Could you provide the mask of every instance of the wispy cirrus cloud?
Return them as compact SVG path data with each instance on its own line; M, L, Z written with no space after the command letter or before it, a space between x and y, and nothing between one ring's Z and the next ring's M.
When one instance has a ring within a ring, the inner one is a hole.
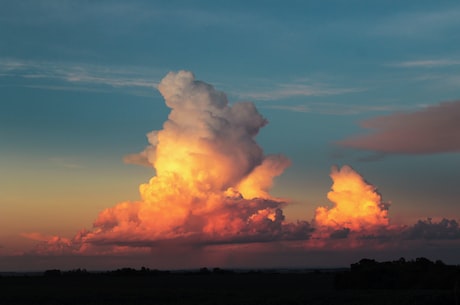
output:
M404 80L413 83L423 83L423 88L430 89L434 92L441 90L444 92L454 90L454 93L458 88L460 81L459 71L460 65L460 59L445 57L447 58L430 58L392 62L384 64L383 66L393 68L398 73L404 72L406 76Z
M6 58L0 59L0 77L29 80L18 85L25 87L49 90L70 91L74 90L96 92L104 92L114 89L124 90L136 95L145 95L147 92L151 94L158 84L159 75L163 72L156 69L149 69L136 66L107 66L65 62L37 61ZM276 83L270 80L264 80L262 84L258 81L250 82L250 89L243 91L232 91L232 94L241 99L256 101L270 101L304 97L312 97L331 96L366 91L366 88L336 86L328 83L313 81L309 79L298 79L288 83ZM276 108L294 111L309 112L309 106L301 105L299 106L269 106L269 108Z
M316 113L332 115L353 115L368 112L385 112L400 111L405 109L405 106L401 105L391 104L383 104L371 105L355 104L327 102L305 102L298 104L293 105L283 104L269 105L263 104L258 107L262 108L271 109L276 109L294 112L305 113Z
M440 33L444 33L450 30L455 32L460 24L460 7L456 5L454 6L443 6L436 10L430 9L414 11L409 11L393 14L384 20L373 29L374 32L381 35L387 35L404 37L408 37L411 39L422 38L426 39L431 37L435 37Z
M150 70L138 67L106 66L63 62L35 61L29 61L17 59L0 59L0 76L7 78L18 78L30 81L26 84L21 84L26 87L38 88L50 90L71 90L75 89L89 91L98 91L109 88L133 89L147 89L150 91L157 86L157 76L154 69ZM47 84L43 84L42 80L46 80Z
M264 108L275 109L290 111L295 112L307 113L312 112L312 110L309 106L305 105L268 105L264 106L260 106L260 108Z
M241 92L235 92L240 98L261 101L267 101L283 99L294 97L326 96L331 95L337 95L358 92L367 90L363 88L356 88L352 87L348 88L344 87L335 87L327 84L319 83L303 84L294 83L290 84L276 84L270 87L273 89L269 89Z
M455 66L460 65L460 60L450 59L426 59L424 60L415 60L398 62L389 64L389 66L399 67L406 68L429 68L444 67Z

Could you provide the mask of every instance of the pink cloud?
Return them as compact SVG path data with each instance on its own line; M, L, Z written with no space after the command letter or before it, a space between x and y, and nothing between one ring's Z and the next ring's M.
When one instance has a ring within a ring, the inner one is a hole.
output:
M444 102L437 105L427 107L421 110L413 112L396 113L388 115L380 116L361 122L363 128L372 130L372 132L362 135L353 136L338 142L339 145L346 147L386 153L415 154L429 154L460 151L460 101L454 101L452 102Z

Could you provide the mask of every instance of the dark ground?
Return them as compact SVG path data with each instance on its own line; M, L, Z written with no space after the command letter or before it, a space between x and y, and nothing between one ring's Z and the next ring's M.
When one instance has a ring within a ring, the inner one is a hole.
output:
M0 304L14 305L19 304L115 304L252 304L256 305L271 304L390 304L394 305L403 304L456 304L455 289L435 289L427 288L393 289L379 288L365 289L357 287L351 288L340 288L342 281L348 282L347 276L351 271L321 272L241 272L237 273L220 270L203 270L196 272L173 273L145 270L122 269L115 272L94 274L82 271L62 273L58 270L50 271L41 276L0 276Z

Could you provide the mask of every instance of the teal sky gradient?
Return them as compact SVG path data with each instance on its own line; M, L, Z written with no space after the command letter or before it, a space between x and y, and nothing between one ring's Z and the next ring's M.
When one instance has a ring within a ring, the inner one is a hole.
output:
M415 112L441 103L460 100L460 4L454 1L67 1L0 1L0 254L8 255L26 249L32 242L20 237L20 233L37 231L71 237L77 230L91 226L98 212L121 201L138 199L138 186L154 175L154 170L123 163L124 155L141 151L147 145L146 132L161 129L169 111L155 86L169 71L190 70L201 80L226 93L230 102L252 101L269 122L256 138L266 153L283 153L293 163L277 180L271 194L289 199L292 204L283 210L289 220L312 220L316 206L329 204L326 195L332 185L329 175L332 164L349 164L379 189L385 201L391 201L390 218L393 223L410 224L428 217L446 217L459 220L460 211L460 156L457 151L423 154L382 153L339 146L337 142L366 132L358 122L397 112Z

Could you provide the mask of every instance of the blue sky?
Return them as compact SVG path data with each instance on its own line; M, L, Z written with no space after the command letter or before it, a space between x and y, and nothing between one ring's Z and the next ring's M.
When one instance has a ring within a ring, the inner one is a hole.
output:
M98 212L120 201L138 198L138 185L148 180L155 172L151 169L123 163L123 156L142 150L147 145L146 132L161 129L169 111L156 87L168 71L189 70L199 79L226 93L230 102L252 101L269 123L256 138L266 153L283 153L293 163L276 181L272 194L292 201L285 211L287 219L311 221L316 206L328 204L326 194L332 185L329 175L332 164L349 164L379 189L385 200L391 201L390 216L393 222L404 224L428 217L446 217L458 219L460 191L456 184L460 177L459 144L451 151L410 153L386 152L337 145L341 141L366 132L359 122L400 112L413 113L446 102L456 102L460 96L460 4L454 1L92 1L0 1L0 244L7 255L30 245L31 241L15 239L18 234L31 231L69 236L83 227L90 227Z

